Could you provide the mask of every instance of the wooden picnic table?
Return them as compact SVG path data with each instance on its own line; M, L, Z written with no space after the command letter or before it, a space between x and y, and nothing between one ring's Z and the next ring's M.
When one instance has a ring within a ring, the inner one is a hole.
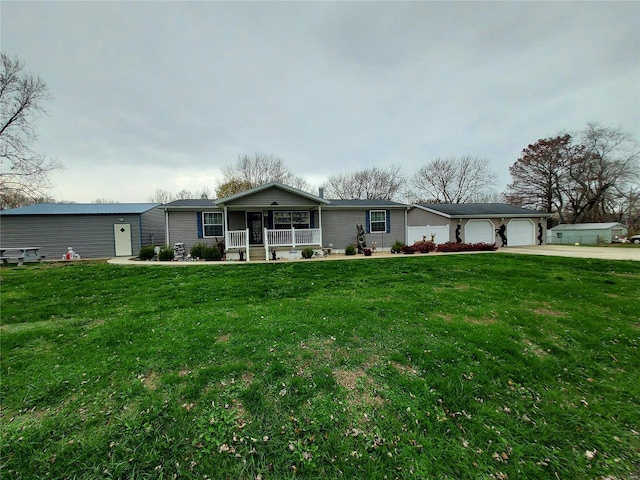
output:
M30 247L0 247L0 258L3 264L7 265L11 261L17 261L18 266L20 266L26 261L35 261L39 262L45 257L39 254L39 247L28 246Z

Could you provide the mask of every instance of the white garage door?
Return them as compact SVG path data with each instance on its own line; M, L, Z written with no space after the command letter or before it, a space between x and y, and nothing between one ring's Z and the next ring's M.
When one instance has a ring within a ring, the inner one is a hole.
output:
M491 244L495 243L495 231L493 223L489 220L471 220L465 225L464 238L464 243L486 243Z
M425 236L427 240L431 240L431 235L435 233L435 238L434 240L436 244L441 244L449 241L449 226L408 226L408 245L411 245L418 241L422 241Z
M536 245L535 234L535 224L529 219L511 219L507 225L507 229L506 233L508 241L508 245L512 246L525 245Z

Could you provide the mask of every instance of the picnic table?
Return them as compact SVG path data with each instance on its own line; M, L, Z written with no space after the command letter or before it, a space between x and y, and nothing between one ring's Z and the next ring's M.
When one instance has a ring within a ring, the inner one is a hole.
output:
M30 247L0 247L0 258L5 266L11 261L17 261L17 265L20 266L25 262L39 262L45 257L39 254L39 247L28 246Z

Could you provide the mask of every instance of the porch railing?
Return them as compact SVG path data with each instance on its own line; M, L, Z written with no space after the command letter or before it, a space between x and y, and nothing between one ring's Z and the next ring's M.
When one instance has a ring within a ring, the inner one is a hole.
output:
M265 241L264 243L266 256L269 260L269 252L272 247L280 247L284 246L294 248L299 246L322 245L322 232L320 228L314 229L265 229L264 234Z
M246 260L249 261L249 229L244 230L236 231L227 231L225 237L225 249L236 248L241 248L245 250L246 254Z

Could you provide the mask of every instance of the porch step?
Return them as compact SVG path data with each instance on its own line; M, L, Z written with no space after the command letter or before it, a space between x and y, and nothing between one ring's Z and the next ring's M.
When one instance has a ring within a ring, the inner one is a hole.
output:
M264 247L260 246L256 247L250 247L249 249L250 261L262 261L266 260L266 255Z

